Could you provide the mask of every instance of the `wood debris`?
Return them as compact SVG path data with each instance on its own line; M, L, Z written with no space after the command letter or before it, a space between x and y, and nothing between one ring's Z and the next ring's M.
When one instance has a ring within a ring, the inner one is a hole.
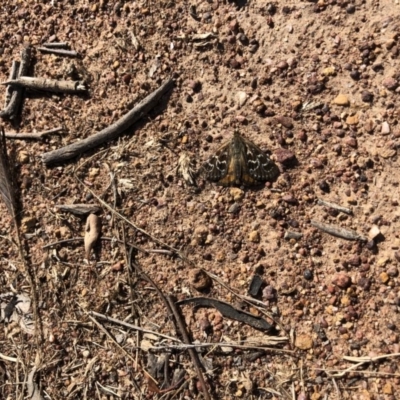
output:
M320 199L318 199L317 204L325 206L350 215L354 214L353 213L351 209L349 208L344 207L337 204Z
M23 98L24 88L15 88L11 96L11 98L8 104L4 110L0 111L0 118L9 118L14 119L17 115L17 114L20 109L21 103ZM27 76L30 68L32 56L32 49L29 45L22 50L21 55L21 60L19 69L17 77L23 76Z
M50 79L46 78L36 77L21 76L16 79L7 81L2 83L2 85L10 85L16 87L21 87L30 89L35 90L39 90L52 92L57 93L67 93L72 94L83 93L87 91L87 87L83 81L67 81Z
M89 214L95 214L101 210L102 209L98 206L93 204L59 204L61 205L57 205L54 207L63 212L67 212L80 216L86 216Z
M92 136L74 143L53 151L47 152L42 155L43 161L47 166L50 166L58 163L62 163L75 157L82 153L98 146L106 142L114 139L118 137L137 121L145 115L157 104L161 97L173 87L174 83L172 79L168 79L156 90L145 98L129 112L113 124Z
M367 238L353 230L346 229L341 227L335 226L313 220L311 220L311 225L333 236L348 240L360 240L365 241L368 239Z
M68 50L56 48L40 47L39 47L36 49L44 53L48 53L62 56L77 57L80 55L75 51L73 50Z
M257 329L266 330L270 330L274 327L264 319L251 314L241 310L238 310L228 303L220 301L215 299L203 297L197 297L195 298L191 298L179 301L177 304L181 305L184 304L192 304L196 306L207 307L213 307L217 309L222 315L228 318L236 320L247 324Z
M86 223L84 241L85 254L86 260L90 261L90 255L91 251L97 242L101 233L101 221L99 217L95 214L90 214L87 219Z

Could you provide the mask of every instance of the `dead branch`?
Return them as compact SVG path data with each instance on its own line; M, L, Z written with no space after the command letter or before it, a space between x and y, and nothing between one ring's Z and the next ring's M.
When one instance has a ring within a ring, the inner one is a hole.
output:
M364 241L368 240L366 238L355 231L336 226L323 223L313 220L311 220L311 225L333 236L348 240L360 240Z
M143 333L148 333L153 334L160 337L171 340L175 342L182 343L179 339L153 331L134 325L130 324L126 322L115 319L99 313L93 311L89 311L88 314L95 317L126 327L132 329L136 330Z
M16 79L6 81L1 83L1 85L10 85L14 87L21 87L36 90L46 91L56 93L68 93L70 94L83 93L87 92L87 87L83 81L79 81L57 80L39 77L20 76Z
M42 52L44 53L48 53L63 56L76 57L80 56L79 55L76 51L70 50L59 49L43 47L38 47L37 49Z
M23 96L24 90L23 88L16 88L12 93L10 101L5 109L0 112L0 118L15 118L17 114L21 104ZM19 70L17 76L24 76L28 75L32 54L32 50L31 46L27 46L22 50L21 55L21 61Z
M24 139L40 140L44 139L47 136L54 133L58 133L64 130L62 126L55 128L41 132L33 133L17 133L5 132L5 137L9 139L26 140Z
M318 199L317 204L325 206L350 215L353 213L351 209L349 208L344 207L321 199Z
M17 78L19 67L20 69L20 62L15 60L12 62L12 66L10 71L9 80L13 80ZM5 99L5 103L4 107L6 108L9 103L10 102L13 90L14 89L10 86L9 85L6 89Z
M205 399L211 400L211 398L207 388L201 368L201 366L197 352L192 348L187 348L198 376ZM166 298L170 307L172 310L174 317L176 321L185 344L191 344L187 331L182 318L178 310L172 297L168 295Z
M116 122L103 130L87 138L58 149L43 154L42 157L44 163L48 166L61 163L76 157L77 156L104 143L114 139L121 135L124 131L133 125L137 121L149 112L157 103L162 96L170 89L171 89L174 83L172 79L169 79L160 86L160 87L145 98L130 111Z

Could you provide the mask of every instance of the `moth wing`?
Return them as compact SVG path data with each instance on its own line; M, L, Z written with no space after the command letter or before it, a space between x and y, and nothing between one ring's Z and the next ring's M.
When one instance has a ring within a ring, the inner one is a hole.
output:
M229 143L225 144L217 150L217 152L204 162L202 168L207 179L212 181L217 182L224 178L227 175L229 167L231 156Z
M255 180L260 182L274 179L279 173L279 170L276 164L256 145L252 142L247 139L242 138L244 142L247 170L248 174Z

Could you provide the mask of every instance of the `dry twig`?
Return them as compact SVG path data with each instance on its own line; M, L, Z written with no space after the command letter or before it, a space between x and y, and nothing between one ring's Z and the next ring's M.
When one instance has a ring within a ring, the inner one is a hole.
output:
M395 353L391 354L386 354L374 357L365 356L361 357L344 356L343 359L351 362L355 362L358 363L340 372L335 374L331 374L327 371L325 369L325 371L329 376L333 378L338 377L342 377L347 373L358 368L359 367L367 363L371 363L377 361L388 358L396 357L400 357L400 353Z
M197 352L193 348L189 348L188 350L193 363L200 382L202 391L206 400L211 400L201 368L201 364ZM171 296L167 296L167 300L172 311L175 319L177 323L181 334L185 343L190 344L190 340L187 332L182 318L178 310L175 305L175 303Z
M160 87L145 98L129 112L113 124L99 132L87 138L58 149L42 154L43 162L48 166L50 166L58 163L62 163L75 157L106 142L115 139L151 110L158 102L162 96L172 88L173 84L173 79L169 79L160 86Z
M12 80L17 78L19 67L20 69L20 62L15 60L12 62L12 66L10 71L9 80ZM9 103L10 102L13 90L14 89L10 86L6 87L5 103L4 107L6 108Z
M313 220L311 220L311 225L333 236L348 240L360 240L365 241L368 239L355 231L346 229L344 228L320 222Z
M58 48L58 49L55 48L41 47L36 48L43 53L48 53L62 56L77 57L80 55L75 51L73 50L67 50Z
M54 133L58 133L64 130L62 126L59 127L44 131L35 133L15 133L7 132L5 133L5 137L9 139L16 139L21 140L26 139L41 140L45 138L47 136Z
M88 314L95 317L126 327L132 329L136 330L143 333L148 333L153 334L157 336L177 342L181 342L179 339L153 331L134 325L128 323L123 321L118 320L96 312L94 311L89 311Z
M93 204L85 204L81 203L79 204L68 204L54 205L56 206L54 207L63 212L67 212L80 216L87 216L87 215L92 213L94 214L100 211L102 209L98 206Z
M353 213L351 209L349 208L344 207L321 199L318 199L317 204L325 206L350 215L354 214Z
M83 81L79 81L57 80L45 78L37 77L20 76L16 79L10 80L0 83L3 85L9 85L15 87L26 88L28 89L46 91L56 93L67 93L71 94L84 93L87 91L87 87Z
M23 88L16 88L13 92L10 100L6 108L0 112L0 118L15 118L17 114L21 104L23 96L24 90ZM25 76L28 74L31 61L32 49L29 45L22 50L21 55L21 60L20 67L18 72L18 76Z
M60 49L65 48L63 49L68 48L68 43L64 42L48 42L43 44L43 47L52 48L56 48Z

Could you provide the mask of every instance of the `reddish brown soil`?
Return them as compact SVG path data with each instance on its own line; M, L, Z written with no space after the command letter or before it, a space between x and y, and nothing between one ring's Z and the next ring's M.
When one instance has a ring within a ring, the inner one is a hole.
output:
M203 399L193 363L187 351L171 350L166 375L162 361L168 351L148 351L148 346L171 346L174 342L143 334L99 319L100 327L86 313L93 311L181 339L163 302L150 283L127 268L128 251L120 243L99 239L88 265L82 239L43 249L47 244L84 236L85 218L58 212L57 204L88 203L101 206L102 236L136 244L145 249L168 249L159 240L185 255L137 252L135 260L163 293L181 299L203 295L192 287L191 277L195 268L203 268L218 277L225 287L214 280L208 295L260 316L262 312L235 295L247 296L252 275L259 273L266 287L259 299L268 315L277 322L277 337L287 340L260 350L268 335L225 317L212 308L180 307L192 339L203 343L228 342L234 344L256 343L247 348L208 347L202 350L210 396L216 399L397 399L400 393L399 348L399 167L399 100L400 10L398 1L333 0L265 2L258 0L238 3L226 1L87 1L79 0L38 2L4 0L0 6L0 80L7 81L11 62L19 58L24 42L34 46L33 75L68 80L71 68L90 85L90 96L79 96L30 93L26 98L19 123L2 122L6 131L37 132L63 125L66 132L40 141L8 141L9 154L15 155L16 190L20 203L21 231L35 285L32 289L15 245L8 240L15 234L9 214L2 203L0 217L1 252L0 292L36 292L43 337L24 334L16 323L3 324L0 333L0 354L21 359L19 364L0 357L0 398L23 399L22 383L37 360L37 380L44 399ZM260 188L222 188L198 177L198 188L188 186L176 172L180 155L186 151L199 167L236 129L273 156L281 171L279 179ZM152 112L126 134L63 165L47 168L41 161L41 154L87 137L116 121L168 77L175 78L175 87ZM374 224L382 233L372 242L348 241L325 234L311 225L311 219L349 229L367 237ZM42 54L36 48L47 41L65 41L82 56L78 59ZM355 364L342 357L373 357L388 356L335 377ZM316 204L319 198L352 209L352 216ZM185 380L168 394L155 392L171 385L172 377L181 370ZM287 230L303 233L302 239L284 239ZM115 216L96 195L128 220ZM296 162L282 163L285 156L295 157ZM213 33L200 42L195 35ZM190 14L190 6L195 5L197 19ZM153 237L138 232L129 221Z

